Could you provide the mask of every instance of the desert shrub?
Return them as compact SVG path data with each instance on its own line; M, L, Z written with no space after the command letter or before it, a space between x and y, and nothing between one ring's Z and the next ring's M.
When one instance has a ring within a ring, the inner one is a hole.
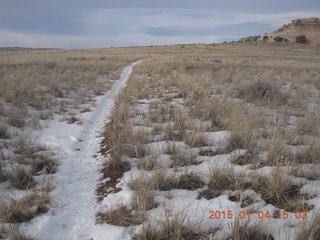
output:
M274 41L279 42L287 42L288 41L287 38L285 38L280 36L276 36L274 39Z
M287 101L287 96L283 93L277 87L270 83L266 82L262 82L258 81L253 83L248 86L243 87L238 90L238 97L246 99L248 101L262 101L273 102L279 105L284 105Z
M24 127L26 123L26 112L23 110L19 109L15 109L10 115L8 120L8 124L15 127L20 128Z
M8 176L7 175L3 170L2 164L0 162L0 183L1 183L7 180Z
M6 139L10 138L10 135L8 131L8 126L5 126L7 125L1 122L0 123L0 139Z
M302 43L303 44L307 43L307 39L305 35L300 35L296 37L296 42L298 43Z

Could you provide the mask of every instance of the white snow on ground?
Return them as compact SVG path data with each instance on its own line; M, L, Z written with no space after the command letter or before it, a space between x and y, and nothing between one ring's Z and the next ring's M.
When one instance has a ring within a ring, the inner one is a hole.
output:
M39 141L46 144L56 152L60 163L58 171L53 178L55 189L52 193L52 205L49 212L32 220L31 222L22 226L30 235L35 237L40 240L63 239L71 240L92 239L93 232L95 227L96 201L96 188L100 175L99 170L105 159L98 154L101 140L98 136L102 133L104 125L108 122L118 93L125 85L131 74L133 67L141 61L138 61L126 67L121 74L120 79L114 83L112 89L104 95L97 98L97 106L93 111L85 114L85 120L83 125L71 124L64 122L60 122L58 118L49 122L48 127L42 130ZM116 235L117 233L116 229L109 229Z

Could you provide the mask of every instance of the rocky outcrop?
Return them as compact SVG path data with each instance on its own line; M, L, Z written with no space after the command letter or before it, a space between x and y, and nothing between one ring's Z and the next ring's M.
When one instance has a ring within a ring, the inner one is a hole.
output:
M320 45L320 18L305 18L299 19L292 20L292 22L283 26L277 30L268 34L266 34L257 39L257 41L278 42L296 42L305 43L313 45Z

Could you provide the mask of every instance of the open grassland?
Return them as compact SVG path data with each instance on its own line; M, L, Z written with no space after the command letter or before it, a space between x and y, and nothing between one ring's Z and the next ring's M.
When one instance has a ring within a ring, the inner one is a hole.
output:
M97 224L106 223L127 228L134 239L276 239L281 234L289 239L318 239L320 234L318 213L320 205L320 125L320 53L320 48L300 45L256 43L160 46L81 50L58 50L0 49L0 238L23 239L33 239L19 232L19 225L47 212L50 207L50 193L54 187L50 176L60 170L54 151L39 143L33 133L46 126L47 121L58 118L71 124L83 124L82 114L95 107L95 97L107 91L118 77L121 69L130 63L140 59L145 61L136 66L126 88L120 93L113 111L110 124L106 127L101 152L106 155L106 163L102 171L104 180L97 187L98 202L103 206L97 214ZM232 218L208 219L210 211L232 211ZM242 221L234 219L239 211L249 211L251 216L250 222L247 215ZM295 218L295 211L299 211L301 217L306 211L308 216L305 220ZM270 215L264 219L253 218L260 212ZM294 219L285 219L284 212Z
M111 123L106 127L103 151L108 157L103 173L108 182L98 186L98 199L104 205L104 210L97 214L98 222L127 227L133 239L277 239L282 236L291 239L318 239L320 232L317 226L320 203L320 130L320 61L319 48L308 48L297 45L235 44L170 46L164 53L162 47L153 47L154 53L135 68L126 88L121 93L114 108ZM209 219L209 210L221 212L219 219ZM235 218L240 211L250 214L240 221ZM230 211L231 215L223 218L222 211ZM257 218L262 214L266 215L261 219Z
M48 211L51 197L50 193L55 186L50 177L59 170L59 162L54 151L44 144L40 144L37 139L39 130L46 127L49 120L56 119L72 124L83 124L82 114L91 111L95 106L95 97L102 94L110 89L114 81L118 79L122 68L140 57L134 56L111 55L102 50L78 50L72 51L56 50L0 49L0 56L0 199L0 239L8 237L12 239L32 239L19 233L19 224L30 221L37 216Z

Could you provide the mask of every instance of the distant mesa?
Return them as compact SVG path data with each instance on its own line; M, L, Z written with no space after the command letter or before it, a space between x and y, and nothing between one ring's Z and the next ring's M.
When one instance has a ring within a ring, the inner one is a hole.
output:
M316 45L320 45L320 18L305 18L301 19L296 19L291 21L291 23L283 25L282 27L275 31L270 33L267 33L261 36L254 36L242 38L238 41L243 42L253 42L257 41L272 42L291 42L305 44Z

